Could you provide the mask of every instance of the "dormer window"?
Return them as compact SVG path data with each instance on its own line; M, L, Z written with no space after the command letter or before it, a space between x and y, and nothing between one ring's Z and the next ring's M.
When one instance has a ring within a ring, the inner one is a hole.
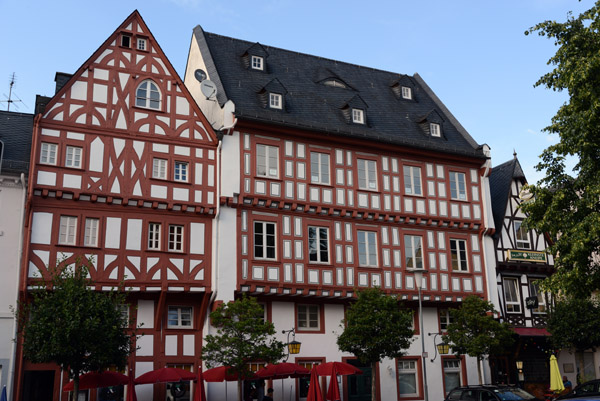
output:
M364 124L364 111L365 110L354 108L352 110L352 122L358 124Z
M402 86L401 91L403 100L404 99L412 99L412 89L409 87Z
M346 84L339 80L333 79L329 79L325 81L324 80L323 84L328 86L342 88L347 88Z
M147 40L143 38L138 38L137 41L137 49L142 51L146 51L147 49Z
M269 107L275 109L282 109L282 95L277 93L269 93Z
M251 68L257 70L264 70L264 62L263 57L255 56L251 56Z
M430 135L433 137L441 137L441 128L440 124L436 123L430 123Z
M121 37L121 46L123 47L130 48L131 46L131 37L130 35L122 34Z

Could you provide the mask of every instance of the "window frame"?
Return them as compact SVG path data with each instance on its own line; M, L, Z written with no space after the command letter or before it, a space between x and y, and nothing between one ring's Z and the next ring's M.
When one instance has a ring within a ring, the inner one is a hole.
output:
M194 307L187 305L168 305L167 310L167 329L193 329L194 321ZM189 321L189 325L183 324L183 319L182 315L183 309L189 309L189 314L190 316ZM177 310L177 324L171 324L170 314L172 310Z
M183 253L185 250L185 225L181 224L168 224L167 251L172 252ZM172 229L179 231L180 232L172 232Z
M182 161L178 160L176 160L175 162L174 160L173 175L173 180L176 182L182 182L186 183L189 182L189 162ZM180 170L178 173L178 166L185 166L185 168L183 174ZM184 174L184 179L180 176Z
M148 239L147 246L147 250L158 251L162 250L162 224L157 222L152 222L152 221L148 223L148 232L147 239ZM157 234L153 228L158 228ZM153 247L152 241L155 245ZM155 246L157 243L157 247Z
M136 48L137 50L146 52L149 51L148 48L148 39L146 38L139 37L137 38L136 39Z
M280 172L279 163L279 148L280 147L261 143L256 143L255 150L256 148L256 176L274 179L279 179L279 170ZM268 154L271 150L275 150L275 166L271 166L271 161L272 155ZM264 167L265 171L264 174L260 174L260 164L262 158L264 161ZM264 147L264 153L262 156L259 151L259 147ZM271 169L275 169L275 175L271 174Z
M159 157L155 157L151 160L153 161L152 166L152 179L167 180L168 178L168 159L158 158ZM163 165L157 167L157 162L158 162ZM165 171L160 171L163 170Z
M406 86L402 86L401 89L401 95L403 99L412 100L412 88Z
M329 253L330 248L329 243L330 239L329 232L329 227L309 225L308 228L308 248L309 264L331 264L330 251ZM325 233L325 243L326 247L325 250L320 249L323 241L322 234L323 230ZM322 252L325 252L327 260L322 260ZM315 230L315 238L311 237L311 230ZM311 246L311 242L313 242L316 241L316 247ZM311 258L313 254L317 255L315 261ZM315 249L313 253L313 247Z
M158 84L151 79L144 79L135 89L134 103L135 107L158 111L162 111L162 93ZM152 93L154 92L158 94L158 99L152 98ZM155 107L153 106L153 102L158 102L158 105ZM145 89L142 89L142 85L146 84ZM140 101L143 101L143 104L140 104ZM139 91L145 91L143 93Z
M65 167L69 168L80 169L82 168L83 148L79 146L66 145L65 150ZM73 153L70 155L70 151ZM71 156L71 161L70 159Z
M395 369L396 367L396 383L398 399L421 399L423 392L423 381L421 361L422 358L416 356L403 356L405 357L396 358ZM414 374L415 380L415 387L416 393L401 393L400 386L400 376L405 369L408 374ZM408 362L414 362L414 368L402 369L399 367L400 363L404 364L404 363Z
M451 257L451 267L453 272L469 272L469 265L468 261L469 257L468 250L468 245L466 239L456 238L450 238L449 240L450 244L449 248ZM463 249L458 245L461 245L465 248ZM456 269L455 266L455 261L456 263Z
M529 232L523 225L523 221L519 220L514 220L515 246L516 244L517 249L524 249L531 250L531 243L530 239ZM526 237L523 240L523 234Z
M359 267L377 267L379 266L378 262L377 241L378 232L370 230L357 230L357 240L358 245L357 247ZM361 244L364 243L365 253L361 255ZM374 256L374 261L370 260ZM371 240L369 239L372 238L373 244ZM364 263L362 260L364 257Z
M250 62L251 69L255 70L264 71L264 58L260 56L251 55L251 60L251 64Z
M58 240L58 244L61 245L76 246L78 242L78 216L64 215L60 215L59 221ZM68 240L72 236L72 242ZM63 231L63 227L65 227L66 231ZM62 223L64 219L65 223Z
M452 200L464 201L468 201L467 192L466 174L463 172L454 171L450 171L449 174L450 192L450 196ZM456 194L456 196L453 196L453 190ZM462 178L462 184L460 179L458 178ZM461 183L463 187L461 191L461 189ZM464 194L464 198L460 196Z
M442 355L441 358L442 363L441 364L444 396L446 396L453 390L458 387L463 386L465 375L465 371L464 358L451 355ZM446 366L446 362L457 362L459 366L449 368L450 372L448 373L458 373L458 377L459 381L458 386L451 389L447 390L447 385L446 374L447 370Z
M452 323L453 323L453 320L451 316L448 308L438 308L438 317L440 333L441 332L443 333L447 331L447 326Z
M330 154L321 152L316 152L310 151L310 163L311 169L310 173L311 177L311 183L314 184L327 185L331 185L331 171ZM316 171L312 166L316 165ZM325 174L327 179L326 181L324 178ZM316 157L316 160L313 158Z
M269 92L269 108L278 110L282 110L283 108L283 95L279 93L273 92Z
M502 277L503 291L503 296L505 304L506 314L522 314L523 312L521 298L520 279L516 277ZM508 301L507 296L507 282L514 283L514 287L516 294L515 292L516 301ZM518 307L518 311L514 309L515 306ZM509 308L510 304L512 307L510 311Z
M120 42L119 40L120 47L131 48L131 45L132 35L123 33L124 34L121 34ZM128 44L125 44L125 39L127 39Z
M84 223L84 232L83 245L86 247L98 247L99 234L100 230L100 219L96 217L86 217ZM88 241L88 237L94 238L95 240L93 243ZM88 223L93 223L91 222L95 222L95 226L89 226ZM87 234L89 230L91 234ZM91 233L93 229L93 236Z
M323 317L323 309L322 305L317 304L313 303L299 303L295 305L295 324L297 332L303 332L324 333L324 329L325 323ZM316 308L316 318L317 327L310 327L311 320L310 318L311 312L308 308ZM306 308L306 327L302 327L300 317L301 313L300 308Z
M424 263L425 260L424 255L423 237L419 235L409 234L404 234L403 241L404 239L404 260L406 269L421 269L425 268ZM410 258L412 266L409 267L409 249L410 251ZM416 247L414 241L416 239L418 239L418 247ZM418 250L420 249L421 256L418 256ZM420 261L420 267L419 264L419 259Z
M365 112L363 109L357 108L351 108L352 118L352 123L364 125L365 123Z
M547 310L546 293L540 291L539 284L537 284L543 280L543 278L534 278L529 280L529 295L537 297L538 301L538 308L531 309L531 313L537 315L547 315ZM540 311L540 307L544 307L542 311Z
M377 161L372 159L366 159L358 158L357 161L358 189L362 190L373 191L378 191L377 172ZM361 179L361 171L364 171L364 179ZM363 180L365 184L361 184L361 180ZM373 167L373 171L371 171L371 166ZM373 182L374 186L370 187Z
M404 190L404 194L412 196L423 196L423 188L422 184L421 167L417 166L407 165L403 165ZM415 182L418 177L418 194L415 189L416 187ZM415 172L419 173L417 178Z
M256 260L261 260L272 261L277 260L277 239L278 241L277 232L277 223L272 221L258 220L252 221L253 257ZM262 237L262 243L260 246L262 250L262 256L257 256L256 252L257 248L257 236ZM272 238L273 244L270 246L268 242L270 234L267 232L267 228L268 224L273 226L273 231ZM274 256L272 258L268 257L268 251L272 246ZM256 229L257 224L262 225L262 232L257 234Z
M58 144L50 142L41 142L39 164L52 165L56 166L58 158ZM50 157L52 152L53 149L54 154L53 158ZM44 147L45 145L47 145L45 150Z
M441 124L433 122L431 122L430 125L430 135L433 137L441 137Z

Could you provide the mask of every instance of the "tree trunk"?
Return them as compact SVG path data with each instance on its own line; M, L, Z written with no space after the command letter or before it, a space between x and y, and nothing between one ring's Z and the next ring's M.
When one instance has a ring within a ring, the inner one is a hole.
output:
M238 401L242 401L242 392L243 388L242 385L242 381L238 376L237 384L238 382Z
M482 375L481 366L481 362L482 358L481 357L477 357L477 368L478 372L479 384L481 385L483 384Z
M74 383L74 387L72 395L72 401L76 401L78 400L79 384L79 374L73 377L75 378L73 379Z
M378 362L371 362L371 377L372 375L371 382L371 401L376 401L377 399L376 395L377 383L377 378L378 380L377 373L377 366Z

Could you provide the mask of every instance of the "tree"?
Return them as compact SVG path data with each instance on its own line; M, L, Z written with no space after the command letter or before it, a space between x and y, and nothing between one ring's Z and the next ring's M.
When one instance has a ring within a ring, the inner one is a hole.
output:
M371 288L358 292L358 298L348 309L342 326L344 330L337 340L338 347L341 351L353 353L362 363L370 363L372 367L372 374L376 373L376 366L384 357L393 358L402 356L411 343L414 332L412 328L413 316L412 312L401 308L396 297L387 295L377 288ZM372 379L371 400L376 400L376 381Z
M545 170L545 177L536 185L529 186L534 197L522 207L529 216L525 223L539 232L549 233L554 242L548 249L555 257L556 273L546 282L546 288L557 294L560 289L575 295L586 297L600 286L600 187L600 0L591 9L576 17L569 14L566 22L545 21L529 29L526 34L536 32L540 35L553 39L558 47L555 55L547 62L555 68L540 78L535 85L559 91L567 90L570 99L561 106L545 131L550 134L559 134L559 142L545 149L541 156L541 162L535 167L539 171ZM569 176L565 163L567 157L574 157L576 164L573 170L575 177Z
M72 267L62 264L50 269L50 281L42 283L32 291L30 303L21 303L15 312L19 323L19 335L23 343L24 357L34 363L55 363L65 370L74 381L73 401L77 399L80 374L93 371L100 371L113 366L124 370L128 356L133 350L134 332L126 333L129 323L119 309L125 302L126 294L122 291L98 292L93 289L86 264L78 260Z
M458 356L465 354L477 358L479 384L483 383L481 372L481 362L485 356L504 352L504 348L510 346L513 341L512 332L506 323L501 323L493 318L494 309L492 303L477 296L472 295L465 298L460 308L449 310L451 321L442 337L444 343L449 344L454 354Z
M242 400L242 379L249 376L250 372L247 363L253 361L265 361L269 363L273 363L283 358L283 343L274 339L275 330L273 323L264 319L264 310L254 297L244 297L219 306L210 316L213 326L217 328L217 335L205 335L205 344L202 350L202 358L209 368L220 366L230 366L230 373L238 374L238 401Z

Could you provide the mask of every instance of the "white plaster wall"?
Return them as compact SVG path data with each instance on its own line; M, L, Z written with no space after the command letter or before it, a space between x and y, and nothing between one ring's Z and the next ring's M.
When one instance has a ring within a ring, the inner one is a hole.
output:
M238 131L234 131L232 135L223 137L221 153L221 196L231 197L240 193L240 167L240 134Z
M221 206L219 219L216 223L218 227L217 243L215 244L217 256L215 263L214 286L217 292L216 299L226 302L233 300L236 284L237 277L235 274L236 269L232 269L232 266L237 266L237 252L232 252L232 247L235 247L238 232L237 225L236 209Z

